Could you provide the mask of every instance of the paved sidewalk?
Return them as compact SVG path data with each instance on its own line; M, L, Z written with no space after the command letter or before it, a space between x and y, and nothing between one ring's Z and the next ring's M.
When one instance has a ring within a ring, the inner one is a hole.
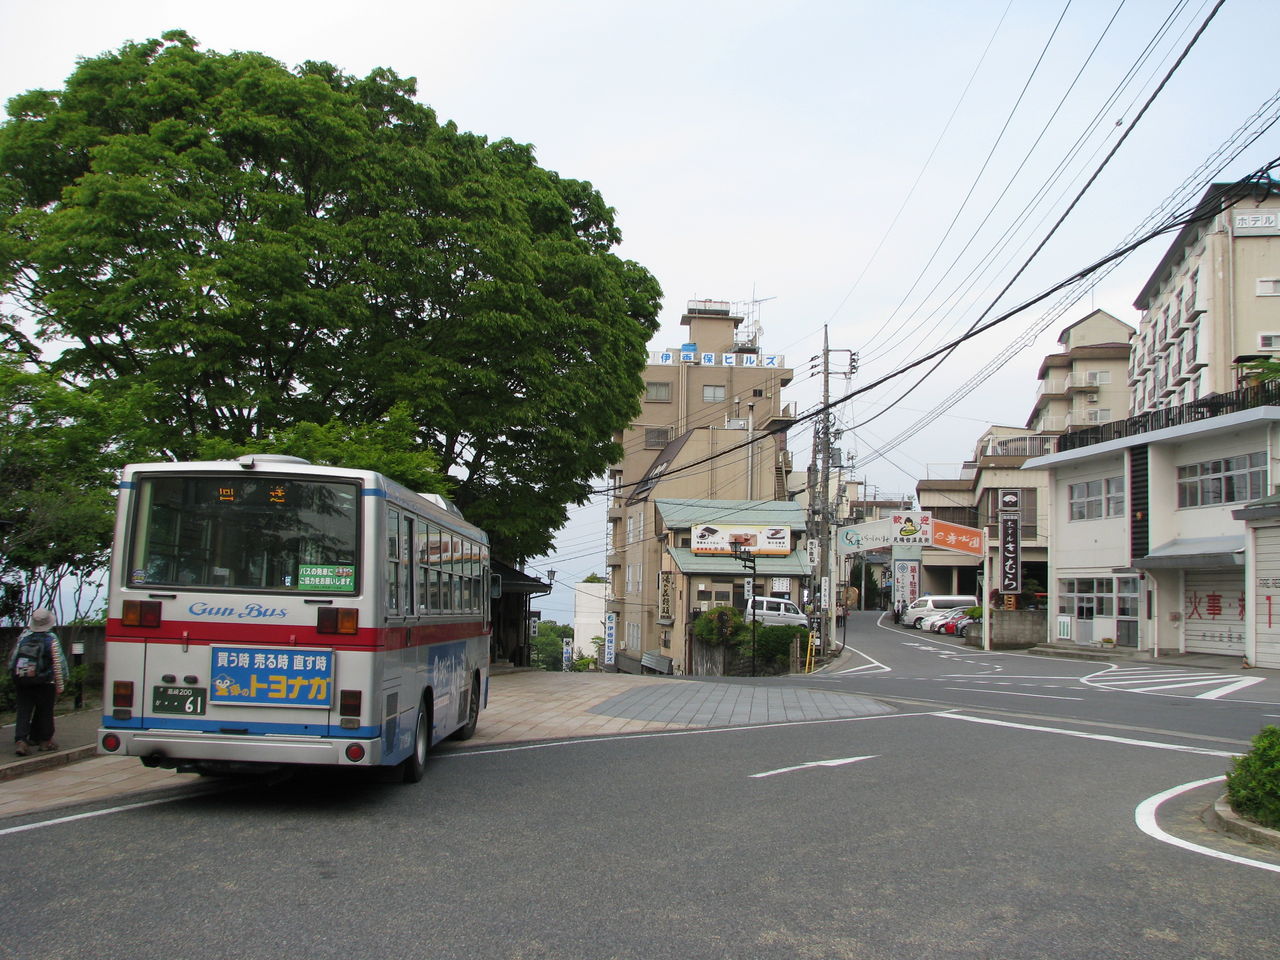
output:
M493 674L488 707L482 712L476 735L466 743L446 742L438 750L469 749L507 743L764 723L866 716L893 712L887 707L866 697L829 691L764 686L737 680L699 680L603 673L554 673L543 671L517 671ZM12 754L12 724L0 730L0 818L111 798L129 802L145 794L200 781L197 775L144 767L136 757L96 756L99 709L69 713L57 718L55 738L63 749L22 759Z

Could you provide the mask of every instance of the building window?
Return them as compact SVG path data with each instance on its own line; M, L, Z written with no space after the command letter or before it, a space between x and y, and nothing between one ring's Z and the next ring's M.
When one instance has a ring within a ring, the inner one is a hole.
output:
M1106 385L1112 382L1110 370L1090 370L1086 372L1086 383L1089 385Z
M671 428L667 427L645 428L645 449L662 449L670 442L671 436Z
M725 386L721 385L703 385L703 401L706 403L722 403L725 399Z
M1078 620L1091 620L1097 617L1111 617L1115 616L1114 581L1110 578L1082 578L1059 580L1058 611L1061 614L1073 616Z
M1241 502L1256 499L1262 496L1267 482L1266 454L1262 452L1241 455L1177 467L1177 492L1179 508Z
M1256 296L1280 296L1280 278L1257 278L1256 283Z
M1125 481L1123 476L1069 484L1069 517L1071 521L1123 516L1125 501Z
M644 398L646 402L671 402L671 382L646 382L645 387L645 396Z

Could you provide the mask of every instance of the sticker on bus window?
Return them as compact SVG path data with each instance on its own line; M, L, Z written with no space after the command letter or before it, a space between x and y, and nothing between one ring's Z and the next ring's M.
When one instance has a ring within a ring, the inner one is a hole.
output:
M316 707L327 707L331 704L334 663L334 652L326 650L281 649L260 647L238 648L213 646L211 650L212 687L209 700L213 703Z
M354 565L324 564L300 564L298 570L298 589L303 591L352 590L355 585L355 569Z

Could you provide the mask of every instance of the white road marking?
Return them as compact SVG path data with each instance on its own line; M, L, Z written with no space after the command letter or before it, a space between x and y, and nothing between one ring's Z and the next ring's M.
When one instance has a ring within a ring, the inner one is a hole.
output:
M1225 780L1225 776L1218 776L1188 783L1172 788L1145 800L1135 810L1135 824L1146 834L1165 843L1200 854L1269 871L1280 873L1280 866L1237 856L1192 843L1169 834L1159 827L1156 819L1159 806L1166 800L1205 785Z
M945 710L882 714L809 720L788 720L729 726L615 734L606 736L569 738L506 746L480 747L436 753L432 753L433 760L476 757L504 753L630 740L731 733L785 727L805 726L945 715L947 711L954 708L949 707Z
M820 767L836 767L874 758L879 755L870 755L821 761L815 761L754 774L750 774L750 778L761 778L808 769Z
M1022 693L1009 691L1003 691L987 690L976 688L964 688L948 687L949 690L965 692L974 692L991 694L1066 700L1081 701L1085 698L1066 696Z
M1239 754L1231 752L1178 744L1172 744L1077 731L1063 728L1056 728L966 715L953 712L939 712L931 715L943 718L959 720L975 723L1057 734L1077 738L1174 751L1226 758L1233 758Z
M1261 682L1266 678L1259 677L1236 679L1219 674L1207 676L1203 673L1138 667L1134 668L1114 668L1097 672L1082 678L1082 682L1101 689L1108 689L1122 692L1151 693L1197 687L1216 687L1193 696L1198 699L1217 699L1225 695Z
M208 790L188 792L180 795L144 801L97 810L0 829L0 836L4 836L101 816L188 799L215 790Z
M1198 695L1197 698L1202 699L1216 699L1236 690L1245 688L1254 684L1261 682L1265 678L1247 678L1228 685L1219 690L1207 692Z

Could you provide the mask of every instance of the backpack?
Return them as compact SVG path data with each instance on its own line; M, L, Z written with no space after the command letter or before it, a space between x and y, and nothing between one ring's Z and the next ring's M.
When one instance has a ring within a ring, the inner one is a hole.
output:
M20 639L13 664L12 675L16 686L36 686L54 682L52 657L49 650L50 633L29 633Z

